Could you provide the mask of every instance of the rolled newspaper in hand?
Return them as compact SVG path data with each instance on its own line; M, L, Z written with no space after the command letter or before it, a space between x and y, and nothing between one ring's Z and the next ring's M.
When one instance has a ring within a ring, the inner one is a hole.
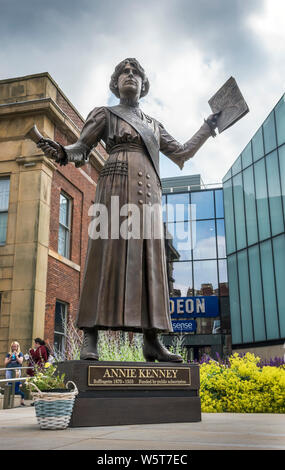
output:
M36 125L35 125L26 133L25 137L30 139L37 144L38 144L40 140L44 139L44 138L39 131Z

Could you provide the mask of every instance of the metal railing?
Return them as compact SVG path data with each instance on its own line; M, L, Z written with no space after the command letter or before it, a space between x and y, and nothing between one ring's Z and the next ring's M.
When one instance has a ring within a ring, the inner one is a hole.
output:
M25 382L27 379L27 377L15 377L16 373L17 370L34 369L34 367L14 367L12 368L0 368L0 372L3 371L7 372L5 371L11 370L12 372L12 378L10 378L0 379L0 388L2 383L4 384L3 405L3 409L9 409L14 407L15 388L16 382Z

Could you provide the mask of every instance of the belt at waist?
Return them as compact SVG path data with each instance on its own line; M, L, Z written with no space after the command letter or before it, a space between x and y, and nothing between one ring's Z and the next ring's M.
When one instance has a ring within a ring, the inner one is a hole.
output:
M119 144L115 145L109 150L109 154L110 154L122 151L141 152L146 152L146 147L143 145L141 145L133 143L122 143L124 144Z

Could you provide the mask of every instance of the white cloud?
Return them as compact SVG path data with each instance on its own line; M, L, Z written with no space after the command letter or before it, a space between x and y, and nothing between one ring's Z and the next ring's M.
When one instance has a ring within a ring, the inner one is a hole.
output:
M96 106L101 106L108 103L110 77L115 65L125 57L136 57L146 70L151 83L150 94L142 101L142 109L162 122L170 133L181 142L188 140L196 131L210 112L207 101L231 75L235 77L250 108L250 113L231 128L214 139L210 138L193 159L186 163L183 172L165 157L160 160L162 177L200 173L205 183L219 182L280 97L284 92L285 63L284 0L248 0L244 3L238 0L218 0L210 3L205 0L180 0L179 4L170 0L162 0L139 2L128 0L104 0L83 0L79 3L73 0L49 1L32 0L25 2L15 0L11 2L1 2L0 37L2 47L0 53L1 68L0 78L4 78L48 71L84 117Z

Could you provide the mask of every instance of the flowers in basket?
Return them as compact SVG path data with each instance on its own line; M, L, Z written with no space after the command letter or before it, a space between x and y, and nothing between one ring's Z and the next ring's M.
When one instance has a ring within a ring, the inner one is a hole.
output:
M73 409L75 398L78 393L76 385L70 381L65 384L64 380L65 374L58 374L56 366L46 363L44 369L36 370L35 376L28 378L26 382L27 386L32 392L35 405L36 416L41 429L65 429L68 425L70 421ZM69 384L73 384L73 391L67 390Z

